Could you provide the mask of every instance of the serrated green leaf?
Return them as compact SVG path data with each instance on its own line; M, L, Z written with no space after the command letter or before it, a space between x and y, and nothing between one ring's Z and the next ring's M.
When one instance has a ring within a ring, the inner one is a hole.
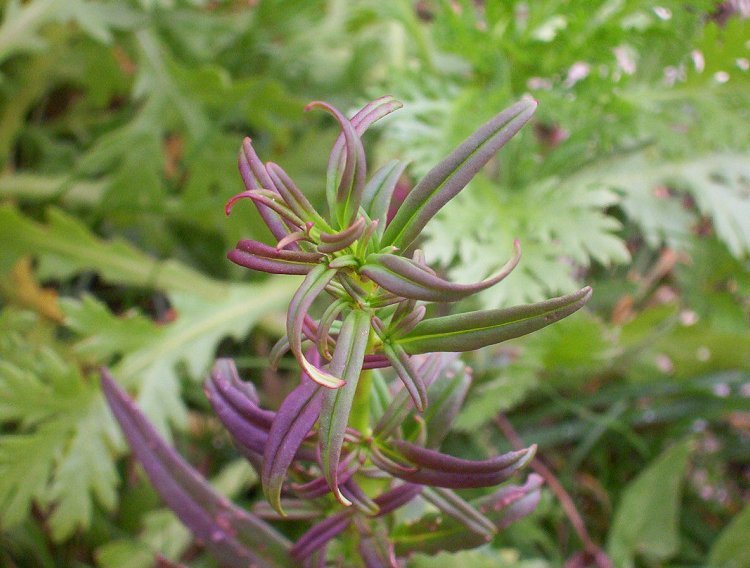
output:
M43 277L67 277L82 270L96 270L105 279L112 282L201 295L214 298L221 297L225 290L223 286L184 265L174 260L158 261L120 239L105 241L98 238L81 222L68 214L53 208L48 210L48 225L41 225L25 217L13 206L1 206L0 211L0 237L11 252L18 256L31 253L40 258L39 274Z
M186 417L185 409L181 400L177 365L182 363L191 377L202 377L212 362L217 344L225 337L243 337L260 318L286 306L296 284L295 278L269 279L263 284L238 284L226 285L226 295L220 300L210 300L182 293L173 293L171 301L177 317L173 322L159 326L149 325L139 317L113 323L117 318L91 298L78 302L71 300L64 304L72 327L83 334L79 344L86 353L95 355L103 362L114 353L121 353L122 359L111 369L120 381L137 389L139 405L162 433L168 432L167 422L184 425ZM118 340L130 349L117 349ZM145 333L145 337L135 337L134 333Z
M607 545L607 550L615 565L624 568L636 567L636 556L642 556L650 561L658 562L667 560L677 552L679 547L679 515L682 487L686 468L691 451L691 443L683 441L666 450L626 487L616 510Z
M113 462L112 451L116 434L95 383L88 381L74 368L55 355L49 348L37 347L26 354L34 361L20 369L5 361L0 369L0 391L8 408L0 418L18 420L22 426L14 433L0 436L0 517L4 526L14 526L25 519L33 500L43 508L50 507L49 525L53 540L62 541L81 528L88 528L92 518L94 497L106 509L112 509L116 503L116 487L119 481Z

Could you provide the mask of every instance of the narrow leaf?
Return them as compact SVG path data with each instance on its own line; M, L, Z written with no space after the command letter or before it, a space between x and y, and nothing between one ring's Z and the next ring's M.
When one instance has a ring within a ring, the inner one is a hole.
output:
M519 261L521 252L519 242L514 241L515 255L492 277L474 284L458 284L444 280L414 261L391 254L372 254L368 256L364 265L360 268L359 272L368 277L386 290L404 298L427 301L440 302L452 302L460 300L484 290L498 283L510 274Z
M336 195L336 202L335 215L341 227L349 226L357 215L361 201L365 183L366 169L366 162L364 149L362 143L351 122L341 113L329 104L319 101L315 101L307 105L306 110L314 108L322 108L334 116L340 125L344 137L345 149L343 168L340 175L340 180ZM339 170L340 166L337 160L334 164L335 169ZM334 178L339 178L338 172Z
M483 125L439 164L432 169L413 189L409 194L384 233L384 243L397 246L402 249L406 249L420 233L429 220L450 200L462 190L476 173L489 161L532 116L537 106L536 101L525 98L502 112Z
M361 137L371 124L403 106L391 96L387 95L379 98L367 104L350 119L357 135ZM336 197L336 188L340 178L340 172L346 138L342 132L337 139L331 151L328 164L326 192L329 207L331 211L335 211Z
M376 464L393 475L409 482L432 486L456 489L486 487L499 484L508 479L531 461L536 450L535 446L516 452L511 452L510 463L501 467L501 459L475 462L446 455L435 451L417 447L405 442L392 442L393 446L399 444L399 450L404 450L405 445L411 446L409 460L417 465L412 471L401 466L395 467L390 463L381 461Z
M290 553L293 558L300 563L313 553L323 547L332 539L345 530L351 522L352 518L352 514L351 510L345 510L329 517L323 521L315 525L309 530L301 536L299 540L291 547Z
M336 270L331 269L320 263L308 273L304 281L291 300L287 314L287 334L289 338L291 349L302 369L317 383L328 388L337 388L343 385L344 381L330 373L319 369L310 363L306 358L302 350L302 337L305 317L313 302L331 281L336 274Z
M254 270L277 274L305 275L317 264L322 255L295 250L281 250L256 241L248 240L240 240L234 249L227 254L227 258L236 264Z
M424 380L420 374L418 369L414 366L409 357L402 347L397 344L384 343L383 347L384 353L401 380L409 394L415 406L419 412L423 412L428 405L426 386Z
M471 368L465 365L460 360L455 362L444 372L446 376L434 382L428 389L428 394L431 404L422 416L427 424L427 445L431 448L438 448L448 433L455 419L462 407L472 380L472 373Z
M115 382L105 369L102 373L102 387L111 409L119 423L133 451L140 461L160 496L182 521L197 537L204 541L207 548L220 563L231 565L244 565L255 563L261 566L273 566L288 562L288 541L271 527L255 516L234 506L225 498L217 494L204 479L171 448L162 439L137 408L135 404Z
M423 497L434 505L444 513L452 517L463 524L472 531L486 538L490 538L498 531L492 521L472 506L457 494L449 489L434 487L435 488L426 487L422 493Z
M361 237L366 225L365 217L359 217L355 222L341 232L333 234L321 233L320 240L323 241L317 248L319 252L329 254L341 250L351 245Z
M275 510L284 515L281 505L281 490L287 471L306 436L317 420L321 411L322 397L321 387L303 374L300 385L287 396L280 406L270 430L264 453L261 481L266 498Z
M419 552L432 554L442 551L454 551L477 547L487 543L485 537L468 529L466 525L452 518L446 518L436 512L425 516L415 522L398 526L391 535L398 555ZM492 494L470 503L493 522L498 531L533 511L540 498L540 492L543 481L538 475L530 474L525 484L521 486L512 485L501 488Z
M250 138L246 137L243 142L238 159L238 167L242 178L247 190L253 190L262 188L271 189L275 189L274 184L260 159L255 152ZM254 202L263 220L277 240L283 238L288 232L287 228L278 214L262 203Z
M393 159L377 170L365 187L363 194L362 205L370 218L380 221L377 228L378 237L382 237L386 227L387 215L392 196L397 184L405 169L407 164Z
M340 456L353 399L361 372L369 337L370 325L369 315L361 310L352 310L344 320L329 369L333 375L342 377L346 384L339 389L324 392L323 407L321 413L319 437L320 441L323 472L336 498L346 506L352 503L341 494L338 485L338 469Z
M592 290L588 286L575 293L538 303L494 310L479 311L423 320L410 333L392 341L404 348L406 352L412 354L441 351L471 351L531 333L549 325L579 310L591 298Z
M283 168L277 164L269 161L266 165L266 170L274 185L275 190L279 193L281 197L291 210L299 216L302 220L313 222L322 230L329 230L328 224L317 211Z

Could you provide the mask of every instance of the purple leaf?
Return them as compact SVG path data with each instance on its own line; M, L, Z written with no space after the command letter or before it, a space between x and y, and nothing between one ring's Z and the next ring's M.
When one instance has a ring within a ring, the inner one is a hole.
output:
M302 369L317 383L327 388L340 388L345 382L328 372L320 370L306 359L302 351L302 336L305 317L313 302L331 281L336 274L336 270L330 269L320 263L308 273L304 281L291 300L287 314L287 333L290 343L290 347Z
M470 351L528 334L547 326L579 310L590 299L592 291L588 286L575 293L533 304L519 306L503 309L479 311L423 320L407 334L392 341L403 347L406 352L412 354L441 351Z
M250 199L257 205L262 205L280 216L289 226L293 226L297 229L302 229L305 225L304 221L297 216L281 199L279 195L272 191L264 189L259 189L255 190L248 190L238 194L229 199L225 206L225 213L229 215L236 202L242 199ZM286 232L283 237L287 237Z
M265 412L258 408L256 412L243 412L242 407L248 408L255 403L248 399L244 405L235 405L227 394L226 390L222 391L215 380L209 378L204 385L205 393L217 416L238 445L257 454L261 454L264 450L268 437L268 426L264 423L266 417L261 413Z
M349 415L360 375L369 338L370 322L368 313L362 310L352 310L344 320L329 369L333 375L342 377L346 384L341 388L334 390L328 390L324 393L323 406L321 413L319 434L323 471L331 489L338 500L345 505L352 504L339 492L338 481L338 465Z
M292 211L303 220L313 222L316 226L322 230L331 230L324 218L319 214L287 173L278 165L269 161L266 165L266 169L274 184L275 188Z
M428 389L428 395L431 402L430 407L422 414L427 426L427 443L429 448L437 448L441 444L451 427L462 406L472 380L472 372L470 367L466 366L458 360L448 372L444 372L444 377L434 382Z
M271 190L275 189L274 185L261 161L253 149L251 139L246 137L243 141L238 160L238 167L247 190L252 190L264 188ZM264 205L256 202L255 204L263 220L277 240L282 239L289 231L279 216L275 212Z
M394 548L388 537L388 530L382 521L373 521L367 523L360 519L356 519L356 527L360 535L358 547L360 555L366 568L400 568L396 558Z
M373 500L379 508L378 518L384 516L407 503L420 494L423 489L421 485L408 483L404 483L380 495Z
M410 482L425 485L457 489L485 487L500 484L526 465L533 457L536 447L499 456L490 460L478 461L464 460L419 447L404 441L392 441L391 443L403 454L396 459L407 459L416 465L411 471L399 464L396 468L391 461L373 461L379 467L395 476Z
M361 237L364 231L366 222L364 217L360 217L347 228L335 234L323 233L320 234L320 239L323 243L318 245L317 249L319 252L328 254L342 250L351 245Z
M398 526L392 533L391 538L399 555L417 552L431 554L443 551L454 551L472 548L486 544L486 537L470 530L462 523L451 518L447 518L435 513L431 513L412 523ZM523 486L506 486L492 494L471 503L475 507L484 515L490 519L499 531L513 522L532 512L539 500L542 480L538 475L531 474Z
M313 499L324 495L330 492L327 479L322 476L303 484L292 484L292 489L301 499ZM344 483L356 473L361 465L357 452L351 452L339 463L338 467L337 476L340 483Z
M405 388L396 394L391 403L385 410L375 427L373 433L376 437L383 439L388 438L404 421L410 410L410 405L407 403L411 400L409 390ZM449 356L438 354L431 354L422 362L417 372L422 376L425 386L429 387L438 376L440 372L446 365L450 363L455 356Z
M421 232L425 225L443 206L460 192L474 176L532 116L537 106L536 101L525 98L497 115L478 129L438 165L433 168L411 191L386 229L383 239L384 244L393 245L405 250Z
M196 537L204 541L206 547L220 563L228 565L246 565L255 563L261 566L274 566L287 563L289 543L285 538L260 519L233 505L225 498L217 494L204 478L162 440L157 432L105 369L102 373L102 388L110 407L133 451L139 460L159 495Z
M378 514L379 509L375 502L366 495L352 477L345 482L341 482L341 491L345 498L359 511L368 516L374 516Z
M325 546L328 542L346 529L351 522L352 510L345 510L331 516L317 524L301 536L299 540L294 544L290 550L291 557L300 562L315 552Z
M237 244L236 248L227 254L227 258L236 264L255 270L277 274L305 275L316 265L323 256L317 253L307 252L296 250L281 250L253 240L240 240Z
M381 118L402 107L402 104L391 96L383 96L367 104L351 118L351 123L355 130L357 136L361 137L370 125ZM329 206L331 211L335 211L336 197L336 186L339 181L342 164L344 147L346 142L343 132L337 139L333 146L328 163L326 193Z
M520 244L514 241L515 253L514 257L505 264L496 275L480 282L472 284L460 284L452 283L439 277L419 264L406 258L390 254L372 254L367 257L366 262L359 270L360 274L366 276L386 290L404 298L427 301L440 302L452 302L460 300L484 290L498 283L510 274L520 260Z
M265 447L261 480L264 492L268 501L275 510L284 515L281 505L281 490L287 471L303 441L316 422L320 414L322 399L321 387L303 374L301 382L283 401L277 413L268 435L268 441Z
M359 210L365 183L366 169L366 162L364 149L362 143L351 122L339 111L327 103L319 101L313 101L306 106L305 110L316 108L324 109L335 117L341 128L344 139L345 150L342 169L340 175L337 171L341 168L339 159L333 163L334 169L334 179L340 179L336 195L335 215L341 227L347 227L353 222Z
M532 459L536 451L536 445L524 449L513 451L484 460L468 460L444 454L435 450L424 448L403 440L391 440L391 445L405 458L421 468L432 469L454 473L493 473L514 465L522 467Z

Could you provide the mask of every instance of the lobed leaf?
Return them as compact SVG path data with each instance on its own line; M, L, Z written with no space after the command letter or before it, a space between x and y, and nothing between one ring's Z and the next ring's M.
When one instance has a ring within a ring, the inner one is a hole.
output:
M120 425L133 451L138 458L160 496L190 530L205 543L206 547L220 563L231 565L244 565L255 563L261 566L272 566L288 562L288 550L290 543L280 534L260 519L233 505L225 498L217 494L206 481L169 446L162 439L127 395L116 383L107 370L102 370L102 388L112 411Z
M344 435L369 339L370 325L369 315L364 310L352 310L344 320L329 369L333 375L342 377L346 383L342 388L325 391L321 414L319 435L323 472L334 495L344 506L352 503L339 492L338 474L339 460L344 439Z
M410 192L385 231L383 239L384 244L396 246L403 250L407 248L421 232L425 225L441 208L464 188L471 179L520 129L531 118L538 104L533 99L525 98L497 115L478 129L438 165L428 172L425 176Z
M542 302L502 309L471 312L423 320L410 332L402 337L391 340L410 354L441 351L470 351L525 335L543 328L579 310L591 298L592 290L587 286L574 293Z

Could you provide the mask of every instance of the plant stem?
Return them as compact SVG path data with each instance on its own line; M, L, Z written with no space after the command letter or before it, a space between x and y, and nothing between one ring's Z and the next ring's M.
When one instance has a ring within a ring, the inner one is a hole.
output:
M360 375L353 401L349 426L362 433L366 437L370 437L372 430L370 423L370 399L373 386L373 375L371 370L363 370ZM366 354L372 354L376 335L371 330L367 347Z
M372 370L363 370L360 376L355 393L352 408L350 426L360 432L367 438L371 433L371 427L369 423L370 405L370 398L372 387Z

